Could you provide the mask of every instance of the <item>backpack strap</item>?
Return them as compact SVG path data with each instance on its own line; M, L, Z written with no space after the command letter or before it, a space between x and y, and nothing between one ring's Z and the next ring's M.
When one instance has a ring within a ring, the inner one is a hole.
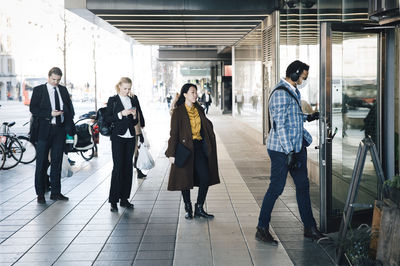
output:
M294 98L300 109L301 111L302 109L300 103L297 97L285 86L280 86L276 88L271 92L271 93L268 100L268 126L271 132L271 118L269 108L269 104L272 96L275 91L279 90L283 90L287 92L292 98ZM276 125L274 121L273 122L273 127L275 131L276 129Z

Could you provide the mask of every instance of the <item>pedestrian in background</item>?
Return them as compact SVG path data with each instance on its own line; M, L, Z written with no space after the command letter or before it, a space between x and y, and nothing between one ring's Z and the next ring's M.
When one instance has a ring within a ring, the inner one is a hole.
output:
M312 138L303 125L304 121L312 121L319 118L319 112L307 115L302 113L301 104L301 98L299 88L303 86L308 76L309 65L297 60L287 66L286 77L279 82L271 93L269 103L269 110L272 127L268 136L267 144L267 148L271 161L271 182L263 200L259 217L256 235L256 239L270 244L277 245L278 243L269 232L269 225L271 218L271 214L276 200L282 193L284 189L288 172L290 172L296 187L296 197L300 214L304 227L304 236L308 238L319 239L325 236L316 228L316 223L312 212L309 191L309 183L307 169L307 148L312 142Z
M205 113L208 114L209 106L211 105L212 101L211 97L210 93L211 94L209 90L206 90L203 94L201 98L201 102L203 103L204 107Z
M73 118L74 116L74 109L66 87L59 84L62 76L61 68L56 67L52 67L48 73L48 82L34 88L30 105L30 112L32 113L34 126L32 127L31 138L33 142L37 141L36 148L37 157L36 158L35 181L35 188L37 196L37 202L42 204L46 203L44 195L47 186L46 182L49 150L51 150L50 176L51 188L50 200L68 200L68 198L61 193L61 173L62 161L66 137L67 132L71 136L75 134Z
M203 206L205 201L209 186L220 183L218 171L216 143L212 122L206 118L203 109L197 101L197 88L195 84L186 83L182 88L178 99L173 110L171 121L170 137L168 143L168 147L165 153L171 163L171 168L169 177L168 190L175 191L177 190L182 191L186 214L184 218L189 219L193 218L193 212L190 194L190 190L195 186L199 187L197 199L195 206L194 217L213 218L213 215L205 212ZM175 163L177 149L179 144L188 152L184 163L179 168Z
M111 179L111 183L109 195L109 201L111 205L110 211L114 212L118 211L117 203L120 202L120 207L133 208L133 204L128 201L131 192L133 171L133 158L135 146L135 126L138 122L137 115L138 108L137 103L133 98L129 96L132 86L132 82L130 78L126 77L122 77L116 86L117 95L113 96L108 99L105 117L106 122L111 123L114 125L110 138L111 142L113 166Z

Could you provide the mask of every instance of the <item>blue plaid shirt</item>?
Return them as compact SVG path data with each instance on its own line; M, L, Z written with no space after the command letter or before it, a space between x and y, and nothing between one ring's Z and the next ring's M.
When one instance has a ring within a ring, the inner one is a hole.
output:
M304 114L295 99L284 90L277 90L270 96L269 105L269 109L272 128L269 134L267 142L267 149L287 154L291 151L300 152L304 139L308 147L312 142L312 137L306 130L303 125L304 121L306 121L307 115ZM287 87L292 94L296 97L300 104L300 92L286 81L283 78L276 86L275 88L282 86Z

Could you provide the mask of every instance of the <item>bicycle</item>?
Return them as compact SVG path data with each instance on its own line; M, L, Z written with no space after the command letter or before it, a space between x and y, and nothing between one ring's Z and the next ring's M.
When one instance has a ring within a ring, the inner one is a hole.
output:
M0 170L1 170L5 162L6 158L5 150L3 145L4 144L0 143Z
M14 124L15 126L15 122L4 122L1 127L0 140L2 144L4 149L5 159L2 169L8 170L16 166L21 161L23 153L23 149L21 144L15 134L11 133L10 134L10 129Z
M21 163L26 164L32 163L36 158L36 148L34 144L30 141L30 137L29 133L27 134L18 134L17 137L21 144L23 149L23 155L21 159ZM25 126L31 122L27 121L23 126Z

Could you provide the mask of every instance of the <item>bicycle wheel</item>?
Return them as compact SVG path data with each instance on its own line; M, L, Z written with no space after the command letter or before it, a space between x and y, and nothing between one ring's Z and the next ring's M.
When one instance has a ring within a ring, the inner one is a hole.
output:
M0 143L0 169L2 169L5 162L6 158L5 150L2 143Z
M28 164L32 162L36 159L36 149L33 143L31 143L28 137L24 136L19 136L17 137L21 144L23 150L23 154L21 159L21 163L26 164Z
M91 149L84 151L80 151L81 156L87 161L91 160L94 156L94 147L91 148Z
M6 137L8 138L6 142L5 147L6 160L4 164L3 169L10 169L16 166L21 160L23 153L23 149L20 143L17 138L11 137Z

